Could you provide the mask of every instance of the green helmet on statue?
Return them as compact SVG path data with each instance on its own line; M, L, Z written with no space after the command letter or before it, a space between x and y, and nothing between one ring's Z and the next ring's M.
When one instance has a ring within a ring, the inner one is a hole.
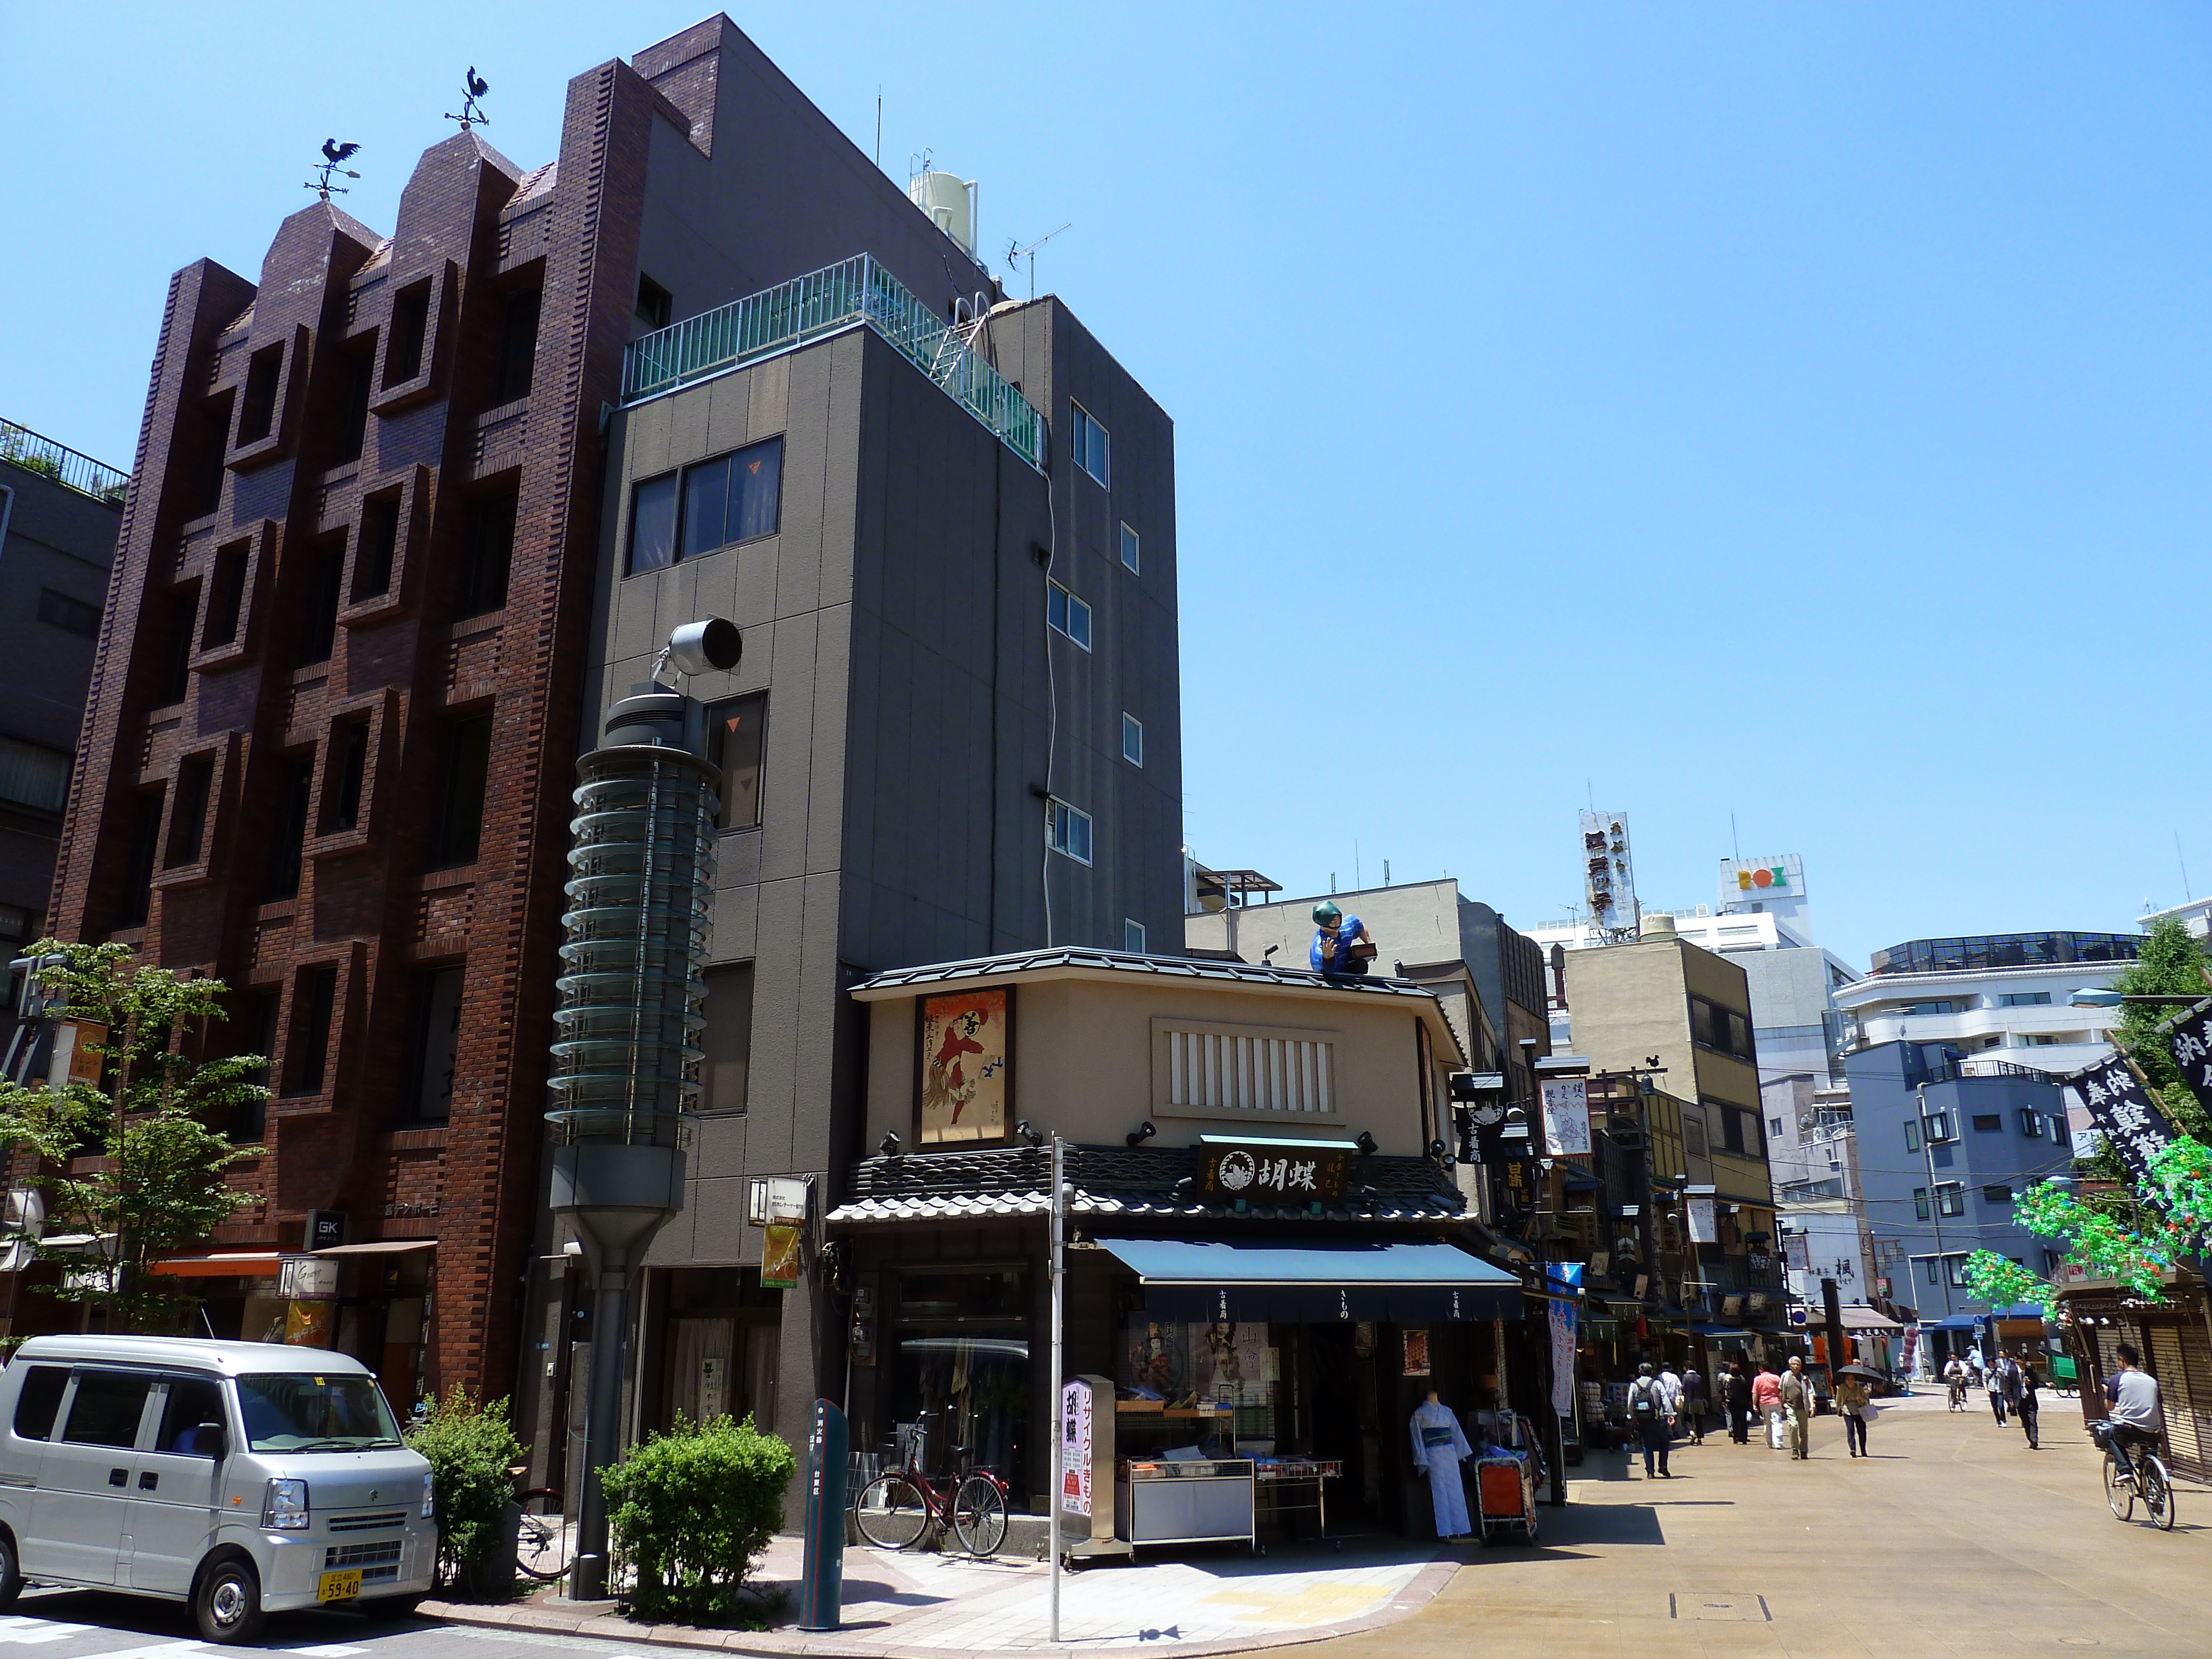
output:
M1342 913L1339 906L1332 901L1325 900L1313 907L1312 920L1318 925L1326 927L1336 925L1341 921Z

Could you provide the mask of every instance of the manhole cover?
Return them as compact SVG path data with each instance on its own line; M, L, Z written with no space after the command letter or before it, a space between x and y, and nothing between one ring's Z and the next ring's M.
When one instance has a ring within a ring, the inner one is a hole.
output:
M1762 1595L1722 1593L1670 1593L1670 1617L1675 1620L1720 1622L1772 1622L1772 1614Z

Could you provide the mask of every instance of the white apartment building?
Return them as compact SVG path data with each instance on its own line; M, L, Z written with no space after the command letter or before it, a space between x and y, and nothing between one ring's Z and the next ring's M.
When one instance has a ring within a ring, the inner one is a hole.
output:
M2118 1010L2069 1006L2075 990L2106 988L2136 960L2142 940L2134 935L2047 932L1911 941L1874 954L1869 974L1838 989L1834 1002L1854 1024L1853 1047L1867 1047L1893 1041L1944 1044L1959 1049L1968 1073L2008 1063L2052 1073L2073 1073L2106 1056Z

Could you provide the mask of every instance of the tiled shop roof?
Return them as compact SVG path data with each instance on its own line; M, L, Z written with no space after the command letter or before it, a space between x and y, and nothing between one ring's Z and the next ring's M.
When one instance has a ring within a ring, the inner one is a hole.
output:
M1393 996L1433 1002L1433 993L1408 981L1376 975L1361 978L1328 978L1308 970L1220 960L1133 954L1079 947L1055 948L885 970L866 977L853 988L855 994L1055 969L1121 973L1154 978L1273 985L1352 994Z
M1318 1216L1304 1206L1249 1205L1241 1213L1224 1203L1206 1203L1177 1183L1197 1178L1198 1159L1195 1149L1070 1146L1064 1150L1069 1214L1085 1218L1230 1218L1243 1222L1457 1222L1465 1218L1465 1201L1447 1170L1423 1158L1376 1156L1354 1161L1348 1200L1323 1206ZM1049 1210L1050 1153L1026 1146L872 1158L851 1166L848 1196L825 1217L831 1223L861 1224L1045 1215Z

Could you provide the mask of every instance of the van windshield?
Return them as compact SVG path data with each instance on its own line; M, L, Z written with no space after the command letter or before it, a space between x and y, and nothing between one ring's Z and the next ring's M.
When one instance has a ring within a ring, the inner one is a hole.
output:
M392 1413L374 1379L366 1376L303 1374L244 1375L236 1379L245 1431L252 1450L272 1452L353 1451L398 1447L402 1443Z

